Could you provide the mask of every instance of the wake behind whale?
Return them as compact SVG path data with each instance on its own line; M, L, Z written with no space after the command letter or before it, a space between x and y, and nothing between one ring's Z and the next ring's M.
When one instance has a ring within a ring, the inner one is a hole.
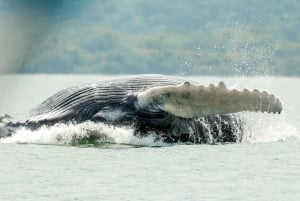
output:
M98 82L64 89L45 101L25 117L17 118L6 117L1 120L4 125L4 132L2 127L2 137L9 136L18 136L18 130L22 128L31 132L41 131L41 129L50 130L59 126L71 128L89 124L102 125L102 128L110 128L114 129L122 127L128 128L133 139L146 139L150 137L153 141L166 143L183 142L198 143L241 142L243 135L244 121L239 115L231 114L242 111L256 111L280 113L282 109L280 101L272 95L257 90L247 91L228 90L223 82L216 86L211 85L207 87L173 77L158 75L129 76L127 79ZM86 140L101 139L116 139L115 136L104 135L96 129L87 129L82 136L75 134L70 136L74 139ZM60 136L52 135L59 140Z

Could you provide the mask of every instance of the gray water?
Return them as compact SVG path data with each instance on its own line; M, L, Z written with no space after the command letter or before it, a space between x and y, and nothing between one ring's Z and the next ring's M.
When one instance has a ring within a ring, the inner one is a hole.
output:
M248 78L234 77L230 78L212 77L191 77L202 84L216 83L221 80L225 81L229 88L256 88L273 93L281 99L284 109L281 115L253 113L239 113L246 122L243 143L220 145L185 145L181 144L169 145L159 142L154 142L152 137L140 139L133 136L131 128L114 128L100 124L88 123L77 125L57 125L53 127L44 127L37 131L19 130L13 137L0 140L0 200L132 200L263 200L300 200L300 123L299 119L300 107L298 107L300 79L294 78ZM45 99L62 88L82 83L109 78L111 76L35 75L0 76L0 114L22 115ZM72 144L72 136L83 134L88 129L97 130L104 133L113 140L100 146L85 146Z

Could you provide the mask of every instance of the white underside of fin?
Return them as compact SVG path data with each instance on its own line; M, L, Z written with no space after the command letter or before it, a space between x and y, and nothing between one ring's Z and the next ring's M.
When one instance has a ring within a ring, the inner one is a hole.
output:
M262 92L256 90L250 91L246 89L239 91L235 89L231 90L227 89L224 83L220 82L218 86L211 85L205 86L189 83L191 82L184 82L183 84L176 86L172 86L154 87L142 92L138 93L137 97L138 99L138 106L144 109L153 109L158 108L179 117L190 118L202 117L220 114L234 113L244 111L250 111L274 113L281 113L282 109L282 104L275 96L264 91Z

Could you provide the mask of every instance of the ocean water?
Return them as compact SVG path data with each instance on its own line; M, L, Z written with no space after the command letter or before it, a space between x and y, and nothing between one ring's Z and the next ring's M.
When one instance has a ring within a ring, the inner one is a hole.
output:
M151 136L141 139L134 137L130 128L116 128L89 122L76 125L58 125L51 127L43 127L36 131L21 129L12 137L0 140L0 201L23 200L170 200L174 201L189 200L279 200L300 200L300 109L298 105L300 97L300 78L268 77L188 77L205 85L223 80L230 88L244 88L266 90L280 98L283 103L283 112L279 115L243 112L239 114L246 122L244 137L241 143L221 145L196 145L176 144L170 145L159 142L155 142ZM116 76L58 75L10 75L0 77L0 114L22 115L60 89L82 83L105 79ZM92 145L74 143L74 136L85 136L90 129L107 135L101 142Z

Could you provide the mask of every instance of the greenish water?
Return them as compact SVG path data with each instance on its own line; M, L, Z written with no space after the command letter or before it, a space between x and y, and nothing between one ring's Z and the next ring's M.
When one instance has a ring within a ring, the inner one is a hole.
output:
M294 78L253 78L191 77L202 84L216 83L221 80L225 81L230 88L256 88L273 93L282 100L284 108L282 115L276 115L253 113L240 113L241 117L246 120L245 136L243 142L239 144L215 145L167 145L158 142L154 143L152 138L138 139L133 136L130 128L113 128L99 124L87 123L79 125L59 125L49 128L45 127L35 132L24 129L19 131L11 138L0 141L0 200L177 200L296 200L300 200L300 132L299 115L300 109L298 105L300 94L298 87L300 83L300 79ZM8 113L13 115L22 114L26 112L46 98L62 88L85 82L109 78L109 76L37 75L14 75L0 77L0 114ZM72 136L83 134L88 129L96 130L109 136L113 140L97 147L83 146L72 146Z

